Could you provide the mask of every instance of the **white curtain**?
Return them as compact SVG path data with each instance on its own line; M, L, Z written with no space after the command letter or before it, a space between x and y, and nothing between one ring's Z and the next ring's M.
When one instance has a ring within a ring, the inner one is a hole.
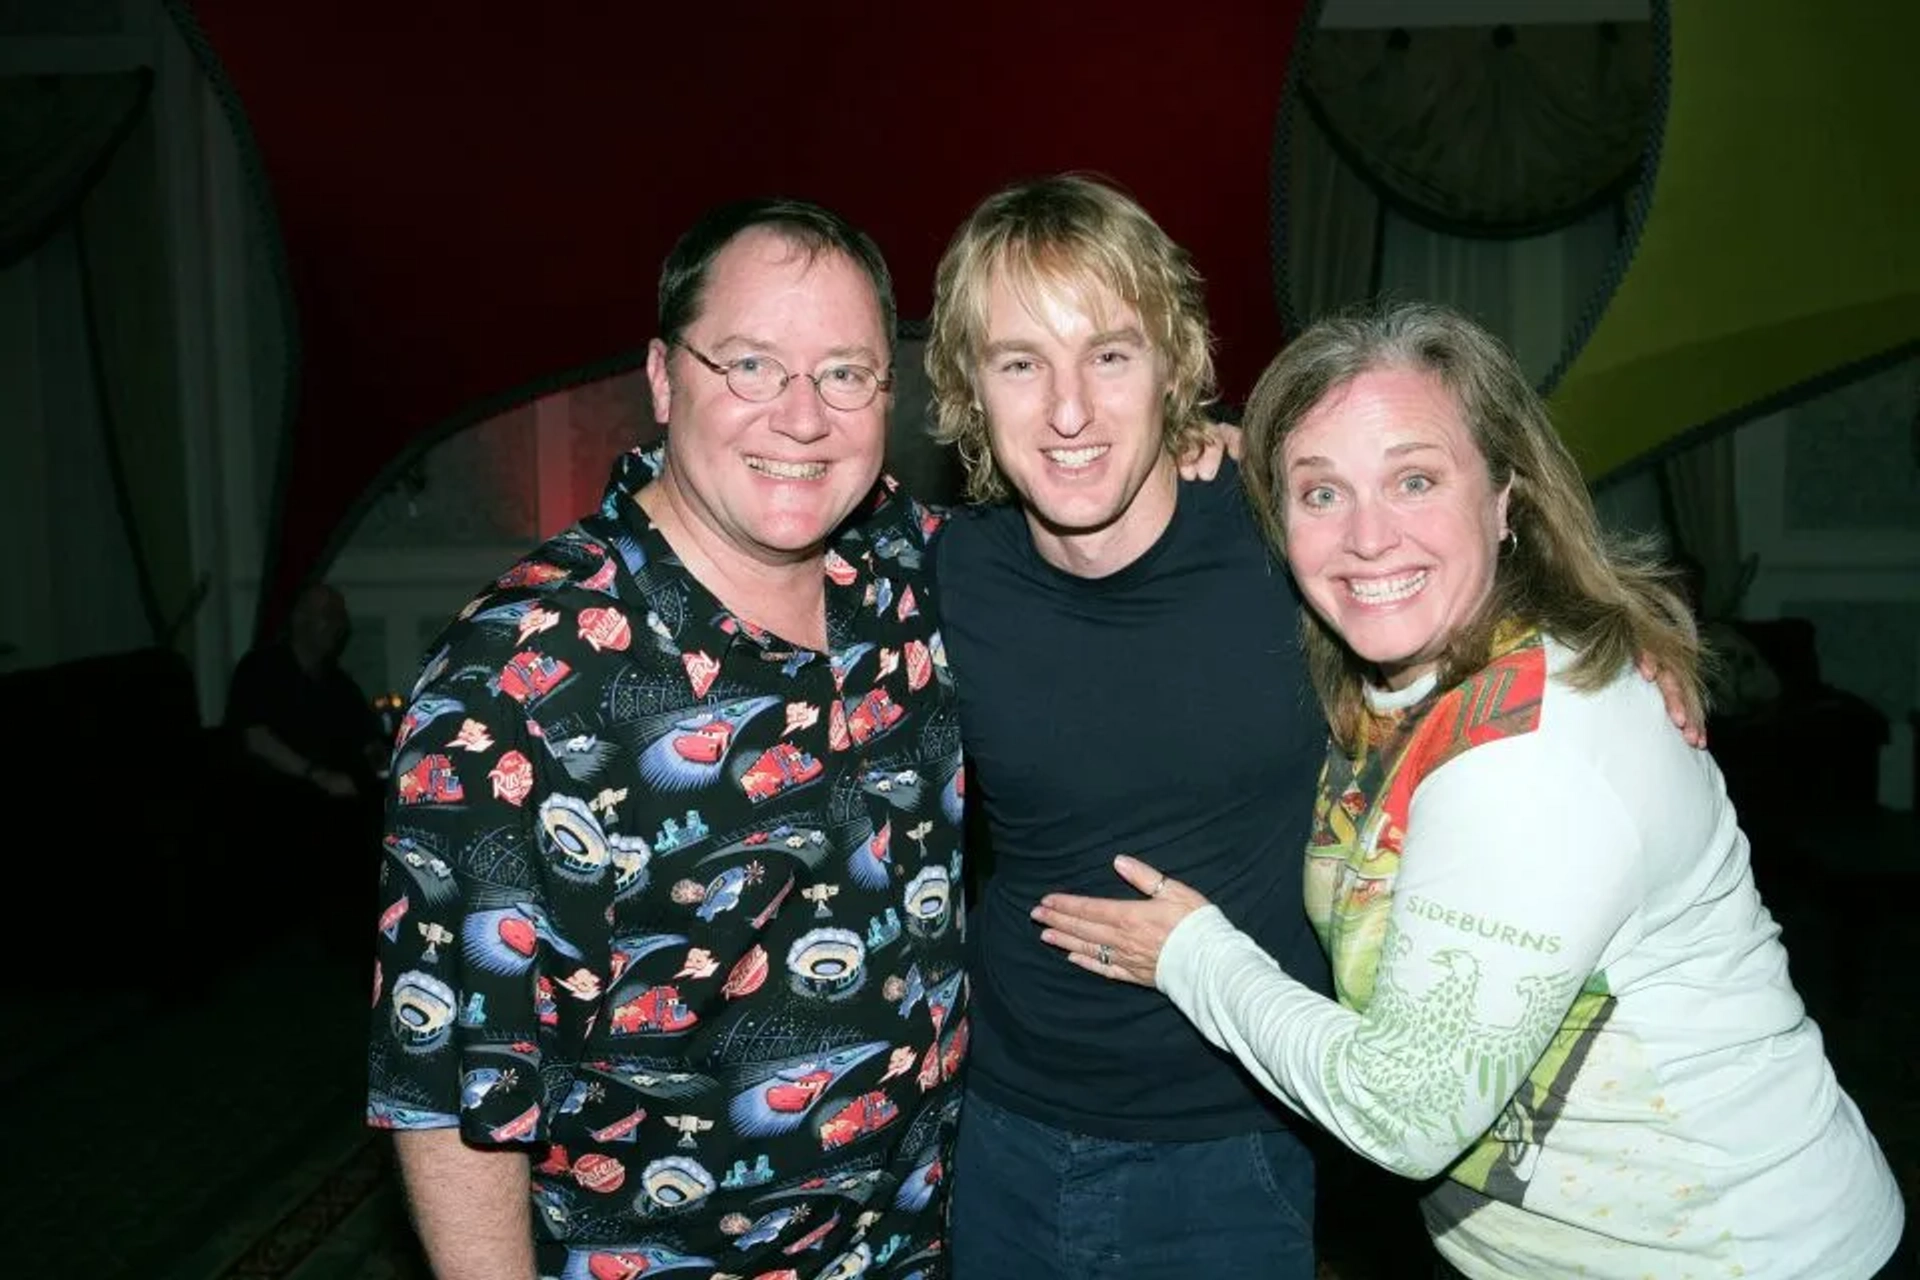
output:
M1289 152L1285 243L1288 299L1295 321L1304 325L1341 306L1363 300L1371 291L1382 209L1374 190L1334 150L1310 108L1297 100L1288 112Z
M1704 618L1717 619L1736 615L1750 571L1740 541L1734 430L1723 430L1677 454L1660 465L1659 480L1666 498L1665 513L1674 543L1698 565L1699 576L1697 608Z
M8 409L0 415L0 441L10 462L0 470L1 526L11 546L31 548L10 591L0 596L0 667L20 669L151 645L153 634L142 608L140 585L115 490L85 327L84 281L71 232L62 230L0 276L0 331L9 339L0 366L0 391Z
M1518 239L1474 239L1435 231L1389 209L1385 215L1379 286L1383 295L1444 303L1462 310L1508 343L1524 371L1539 387L1560 363L1582 315L1603 286L1618 240L1618 221L1611 204L1556 232Z

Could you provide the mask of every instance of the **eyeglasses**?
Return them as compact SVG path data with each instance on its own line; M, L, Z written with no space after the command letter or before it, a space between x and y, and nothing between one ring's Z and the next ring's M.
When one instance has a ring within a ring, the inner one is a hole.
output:
M743 400L755 403L768 402L780 396L794 377L801 377L810 382L827 405L841 411L852 412L868 407L879 392L892 389L892 378L882 379L875 370L856 364L835 364L815 374L789 372L782 364L768 356L750 355L725 363L717 362L682 340L676 339L675 343L712 371L723 376L731 392Z

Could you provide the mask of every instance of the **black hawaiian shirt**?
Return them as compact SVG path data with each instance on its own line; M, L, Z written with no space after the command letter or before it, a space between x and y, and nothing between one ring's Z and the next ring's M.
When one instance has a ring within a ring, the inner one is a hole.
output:
M528 1146L541 1275L597 1280L673 1275L763 1278L944 1275L945 1175L968 1031L961 963L960 744L953 694L929 593L925 547L941 518L883 484L825 555L829 653L792 646L732 615L692 578L631 496L658 470L658 453L623 457L600 510L550 541L472 601L433 646L398 734L388 801L370 1061L369 1123L391 1129L458 1127L468 1143Z

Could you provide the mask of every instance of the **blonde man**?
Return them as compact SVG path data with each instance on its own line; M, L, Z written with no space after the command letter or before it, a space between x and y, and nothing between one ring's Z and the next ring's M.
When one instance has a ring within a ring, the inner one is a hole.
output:
M1304 916L1297 870L1325 734L1296 644L1297 604L1268 554L1231 465L1211 484L1181 484L1175 460L1204 436L1213 373L1200 279L1183 251L1125 194L1071 175L1013 187L986 200L959 230L940 265L928 356L940 436L960 448L976 506L956 514L935 546L946 646L959 691L963 737L994 858L969 928L974 1026L952 1214L956 1277L1310 1277L1314 1167L1291 1119L1154 993L1101 983L1051 954L1027 915L1046 892L1113 893L1112 855L1132 850L1204 891L1296 974L1324 976L1324 962Z

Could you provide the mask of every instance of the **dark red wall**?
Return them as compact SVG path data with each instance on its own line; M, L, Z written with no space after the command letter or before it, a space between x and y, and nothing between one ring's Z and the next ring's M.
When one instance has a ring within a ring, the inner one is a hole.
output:
M1005 182L1069 168L1099 172L1129 188L1193 254L1208 279L1225 397L1237 401L1281 339L1269 254L1270 151L1301 0L1189 5L980 0L965 4L455 4L432 0L194 0L180 11L250 130L282 236L296 318L297 392L262 621L275 621L294 587L347 535L356 506L434 433L568 373L637 351L651 335L655 271L673 238L704 206L731 196L777 192L832 205L875 234L895 267L904 319L924 317L933 265L953 228L975 202Z

